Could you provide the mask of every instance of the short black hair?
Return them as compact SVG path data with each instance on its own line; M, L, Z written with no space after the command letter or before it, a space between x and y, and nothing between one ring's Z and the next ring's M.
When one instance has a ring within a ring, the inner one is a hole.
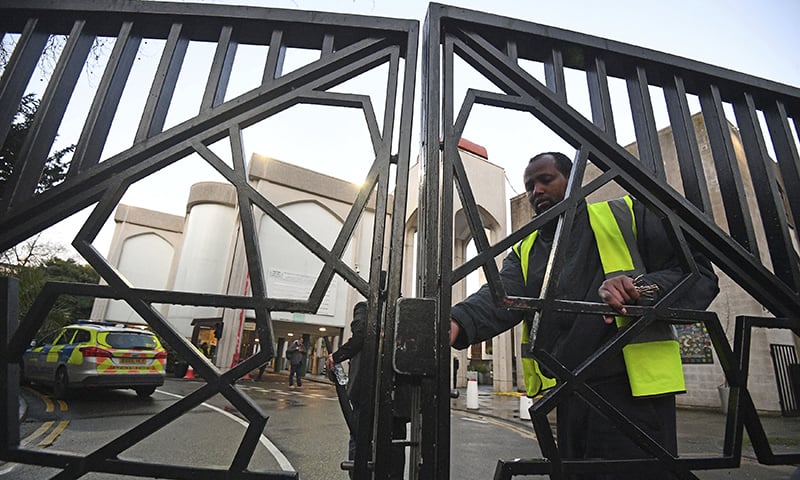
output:
M556 168L563 174L565 178L569 178L571 170L573 165L572 160L564 154L560 152L543 152L536 155L530 159L529 164L545 156L552 156L554 159Z

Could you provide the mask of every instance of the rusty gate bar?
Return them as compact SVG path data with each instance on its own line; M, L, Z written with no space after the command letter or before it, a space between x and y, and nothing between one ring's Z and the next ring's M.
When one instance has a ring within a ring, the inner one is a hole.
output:
M691 471L739 467L743 427L747 427L757 452L771 451L747 389L748 342L738 340L732 350L716 313L670 309L681 288L688 288L696 270L689 253L688 244L704 253L710 260L778 318L759 319L761 326L800 329L795 314L800 306L800 264L793 244L800 207L800 163L797 130L800 114L800 90L744 74L650 50L538 24L431 3L424 26L422 74L423 182L420 200L419 244L428 246L418 254L418 296L438 298L438 385L428 386L434 401L422 410L423 425L429 425L422 472L424 478L445 478L449 462L433 445L448 445L449 415L446 390L447 381L449 312L452 301L451 286L481 267L499 306L516 309L611 314L605 305L568 301L543 294L542 298L507 297L494 260L537 228L556 219L568 226L576 203L612 181L662 215L682 258L686 278L680 287L657 307L638 307L634 314L642 317L593 355L578 371L570 371L543 350L534 350L537 359L559 378L559 385L535 403L530 413L545 458L498 462L495 479L522 474L549 474L553 479L580 472L638 471L655 465L673 472L678 478L697 479ZM616 354L642 329L654 321L679 323L678 319L702 323L708 330L731 390L722 457L674 458L585 385L584 378L605 356ZM456 148L463 129L475 104L528 112L578 150L566 199L491 246L486 239L474 197ZM596 461L559 458L545 417L572 388L653 456L643 460ZM728 230L716 225L687 97L697 97L708 131L715 176L718 182ZM609 87L610 78L622 80L627 89L638 153L636 157L618 145ZM453 196L457 190L477 249L476 256L460 265L453 266ZM662 89L677 152L677 165L667 165L658 142L651 87ZM455 57L470 65L503 93L468 89L464 99L454 99ZM586 73L592 119L585 118L567 103L566 68ZM737 164L724 107L731 104L746 153L746 165ZM743 170L750 175L761 219L752 216L742 181ZM539 63L544 67L544 82L539 81L519 65L522 59ZM760 455L762 463L794 463L799 454ZM681 194L666 181L667 166L680 173ZM766 253L761 252L754 233L756 220L766 233ZM747 339L752 323L738 322L736 336ZM588 161L601 170L599 178L583 177ZM563 256L556 253L549 271L552 284ZM763 112L769 136L765 138L758 115ZM770 159L765 142L773 144L776 158Z
M32 127L0 203L0 249L6 249L85 208L97 204L72 244L108 284L97 285L51 282L44 287L18 328L14 288L3 288L4 319L2 340L9 346L0 358L6 392L3 403L5 419L0 459L60 468L56 478L76 478L93 471L148 477L197 479L228 478L297 478L298 472L249 472L248 464L269 417L234 384L240 377L274 357L271 312L316 313L335 274L368 299L370 309L364 355L381 362L364 362L363 374L374 379L374 387L356 433L359 453L355 463L356 478L383 477L391 443L391 430L383 420L392 414L391 391L394 380L391 362L394 304L400 296L403 234L419 30L417 21L277 9L140 1L36 0L23 3L1 0L0 32L20 35L0 82L0 144L6 137L17 108L50 35L66 35L66 43L44 93ZM60 294L123 300L188 361L207 385L86 456L20 449L16 401L20 358ZM133 288L90 244L131 184L195 152L235 187L252 296L191 293ZM327 249L248 183L242 131L249 126L300 103L362 110L375 158L332 247ZM228 469L202 468L120 460L118 454L216 394L222 394L250 423ZM253 310L263 350L223 373L197 352L152 306L160 303ZM307 301L272 298L267 291L254 217L256 208L272 219L324 263ZM99 37L114 38L114 44L69 165L67 179L57 185L40 187L39 178L92 44ZM148 39L162 40L164 46L131 147L107 159L100 156L140 45ZM165 131L165 121L191 41L209 42L216 46L197 115ZM269 46L260 86L224 102L236 50L239 45ZM368 282L341 259L362 213L372 197L376 207ZM383 118L376 118L371 99L366 95L332 92L333 87L381 65L388 66ZM319 50L319 59L284 75L283 62L287 47ZM233 165L228 165L211 150L212 143L228 138ZM386 225L390 187L393 191L393 223ZM385 283L381 272L390 269Z

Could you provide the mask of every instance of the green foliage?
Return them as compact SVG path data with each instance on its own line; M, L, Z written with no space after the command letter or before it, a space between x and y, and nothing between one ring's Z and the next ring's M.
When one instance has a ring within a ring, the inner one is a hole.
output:
M19 281L20 288L19 293L19 311L21 317L25 317L45 283L46 281L46 273L45 269L38 267L33 268L27 267L14 268L15 272L13 274Z
M490 369L489 370L489 365L483 362L477 361L471 361L466 369L469 371L475 371L479 373L488 373Z
M25 318L46 282L57 281L98 284L99 276L91 266L80 264L70 258L66 260L56 257L52 257L32 266L22 265L10 266L6 268L6 273L17 277L20 285L19 300L20 317ZM76 320L89 318L94 299L87 297L78 297L70 295L60 295L48 313L46 319L36 337L40 338Z
M87 283L97 283L100 277L91 267L57 257L61 248L42 242L37 237L27 242L0 253L0 274L15 276L20 282L19 312L22 317L26 316L46 281L63 281ZM0 149L0 198L5 196L8 183L24 154L23 150L28 133L33 126L40 102L34 94L27 94L21 100L5 141ZM88 317L91 311L93 299L68 296L64 295L58 298L50 310L39 335L45 335L51 331L75 320ZM40 193L64 181L69 168L69 154L75 150L75 144L54 152L48 157L35 192Z
M56 281L73 282L95 284L99 282L99 274L90 266L86 264L79 264L75 260L71 259L64 260L60 258L54 257L45 264L47 281ZM94 297L79 297L68 295L61 295L57 301L55 306L58 311L63 313L62 319L65 324L80 319L88 319L90 315L94 301Z
M35 115L40 103L34 94L27 94L22 99L5 141L0 150L0 199L4 196L8 180L11 176L21 153L27 135L33 125ZM62 182L66 177L69 167L69 154L75 150L75 144L52 153L45 165L35 192L39 193Z
M47 270L49 280L56 281L68 281L86 283L97 283L99 280L99 274L89 265L77 263L74 259L62 259L57 257L53 257L45 262L45 266Z

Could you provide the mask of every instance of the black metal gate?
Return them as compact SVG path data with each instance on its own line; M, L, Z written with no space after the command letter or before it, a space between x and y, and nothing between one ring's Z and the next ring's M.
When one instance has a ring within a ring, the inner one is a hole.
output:
M65 41L13 170L5 180L5 192L0 203L0 248L5 249L93 204L91 215L72 244L108 285L50 283L44 288L22 323L18 325L15 282L9 279L2 297L6 310L3 323L2 381L7 388L3 400L2 459L61 468L58 478L78 478L90 471L160 478L297 478L297 472L251 473L247 469L268 417L234 382L275 356L271 315L276 312L316 313L335 274L368 300L371 313L364 356L384 359L380 363L364 362L364 375L377 377L371 398L385 398L392 381L390 349L394 322L383 323L382 315L392 319L399 292L402 235L409 159L411 120L418 42L418 22L299 11L210 5L146 2L79 1L0 2L0 26L4 35L19 36L0 81L0 139L5 139L26 88L51 37L64 35ZM60 294L123 300L181 355L207 383L204 387L86 456L21 449L16 416L20 358ZM131 286L90 244L131 184L191 154L197 154L234 187L252 295L221 295L141 289ZM242 132L247 127L299 104L320 105L360 110L364 114L374 158L333 246L328 249L257 191L248 179ZM223 395L250 423L232 463L225 469L197 468L122 460L119 454L217 393ZM254 310L261 351L224 372L214 366L166 321L154 305L161 303ZM257 235L256 210L269 217L325 263L307 300L288 300L268 295ZM110 39L114 45L93 98L83 99L91 104L64 181L40 187L40 178L75 86L97 38ZM148 42L164 42L132 146L108 159L100 156L140 46ZM213 57L197 115L167 129L165 122L191 41L213 45ZM258 87L225 101L237 48L253 46L268 48ZM373 242L368 281L341 258L369 201L376 212L372 238L389 240ZM386 69L385 102L380 119L369 96L336 91L336 87L379 66ZM368 443L373 433L373 418L381 419L392 405L383 402L365 407L358 434L360 443ZM291 72L283 73L284 54L292 48L317 52L317 58ZM375 476L382 476L388 449L375 448ZM232 163L227 163L210 147L223 139L228 143ZM355 464L360 478L368 476L366 448ZM377 438L391 438L385 423L377 424ZM391 226L385 220L390 207L394 214ZM381 282L381 270L389 270L388 281ZM391 175L397 186L389 196Z
M432 3L422 32L422 182L419 201L417 298L401 299L402 260L419 29L417 22L259 8L124 1L0 1L1 32L20 36L0 81L0 140L5 139L19 103L50 36L66 35L66 42L0 202L0 249L6 249L87 207L95 207L73 245L101 275L108 285L51 283L46 286L24 320L19 323L15 280L3 280L1 340L9 346L0 353L0 379L6 387L0 408L5 413L0 459L61 468L60 478L76 478L91 471L166 478L297 478L293 473L252 474L246 469L267 417L235 384L236 380L273 357L272 312L316 313L333 276L338 274L369 301L371 313L365 353L375 386L356 435L360 450L354 465L357 478L387 478L391 446L392 387L400 379L413 388L410 478L441 479L450 478L450 378L449 315L453 284L482 267L499 303L513 308L603 313L606 307L551 298L506 298L494 259L550 219L570 222L572 205L610 183L636 196L664 218L676 244L698 248L723 272L778 318L737 317L735 345L731 349L716 313L672 309L668 304L636 310L641 320L588 360L587 367L622 348L639 329L654 321L702 322L708 330L732 391L722 457L674 458L585 388L581 372L572 372L537 351L563 382L534 406L533 422L546 458L498 463L496 479L521 474L547 474L556 479L577 471L634 470L657 465L684 479L696 478L694 470L737 468L740 462L743 430L746 426L760 462L770 464L800 463L800 453L773 455L746 386L752 328L788 328L800 336L800 264L794 245L800 212L800 158L797 149L800 120L800 90L709 65L569 31ZM207 384L188 397L85 457L20 449L16 417L20 357L59 295L122 299L185 357ZM129 286L90 244L131 184L195 152L236 188L253 296L214 295L142 289ZM247 126L301 103L361 109L365 113L376 158L332 249L323 246L248 184L240 132ZM475 104L528 112L576 148L576 179L565 201L493 245L487 241L476 202L456 148ZM251 423L231 465L224 470L124 461L118 454L215 394L223 394ZM545 417L570 390L579 390L653 456L642 461L608 463L557 458ZM198 354L152 305L165 303L255 310L262 351L223 373ZM261 209L325 263L307 302L272 298L266 288L251 209ZM114 38L114 49L94 97L64 182L42 188L40 179L77 80L96 37ZM101 160L102 147L141 42L156 38L165 45L131 148ZM194 117L166 130L165 121L189 41L211 42L216 47L200 110ZM375 222L374 242L368 282L340 259L359 218L373 193L378 220L392 207L391 225ZM236 45L270 46L260 86L233 99L224 100ZM389 69L383 120L378 122L368 97L334 91L334 87L381 64ZM639 152L635 155L618 144L609 84L615 80L625 85ZM453 266L453 188L457 191L479 254L465 264ZM496 91L470 89L459 106L453 93L454 62L458 57L493 83ZM652 91L662 91L677 154L669 158L662 154L654 117ZM591 120L570 107L566 70L582 72L591 102ZM285 47L318 50L320 59L285 75L280 72ZM711 151L711 162L704 168L689 104L690 98L699 101ZM394 356L395 336L416 337L425 348L417 357ZM732 107L745 155L736 155L725 110ZM208 146L227 138L234 165L225 164ZM721 209L715 212L706 171L713 171ZM542 65L545 79L542 83L521 66L525 61ZM687 281L695 270L688 257L684 261ZM747 196L755 197L760 218L754 215ZM777 158L768 156L767 140Z
M736 345L731 349L716 313L672 310L667 300L660 308L642 310L633 330L654 321L681 319L705 324L732 390L723 456L716 458L676 458L634 426L626 417L585 385L586 373L629 341L624 332L572 372L542 350L533 351L538 361L556 374L560 383L532 405L531 414L544 459L499 461L495 479L524 474L549 474L552 479L584 471L630 470L643 472L654 463L682 478L697 478L691 470L738 467L743 426L747 427L760 461L767 463L798 462L800 453L773 455L746 387L752 327L800 329L795 315L800 304L800 266L793 242L800 208L797 136L800 90L734 72L641 48L547 26L435 4L430 6L423 32L423 121L425 197L420 199L420 244L439 246L419 252L422 280L419 296L439 299L438 373L421 386L438 401L422 408L422 424L434 426L423 442L423 478L446 478L448 470L445 446L449 446L448 372L449 316L453 286L471 272L482 267L498 306L527 310L602 313L603 306L566 301L544 293L542 298L507 297L494 260L535 230L558 217L561 234L556 234L543 292L553 291L567 251L558 247L573 221L575 206L586 197L610 184L636 197L661 216L683 258L686 283L697 271L688 254L688 245L703 252L723 272L779 318L737 318ZM466 124L478 104L529 113L577 150L566 199L492 245L488 242L472 187L456 148ZM650 459L608 462L560 458L546 415L574 391L650 454ZM478 253L461 265L453 265L453 216L456 191ZM616 132L621 113L612 103L611 84L624 86L636 140L636 156L618 143ZM467 64L491 84L491 88L468 88L463 98L455 98L456 60ZM663 152L655 119L655 96L659 91L663 96L676 153L668 157ZM698 102L708 136L709 159L703 161L689 100ZM577 90L588 91L592 118L580 114L567 100ZM745 155L736 155L726 111L732 109ZM764 229L766 242L758 242L755 225ZM582 81L569 83L567 75L578 71ZM542 76L532 75L530 64L541 67ZM746 189L743 178L749 175L753 190ZM711 177L720 190L711 195ZM776 158L767 155L769 141ZM756 204L761 218L751 212Z

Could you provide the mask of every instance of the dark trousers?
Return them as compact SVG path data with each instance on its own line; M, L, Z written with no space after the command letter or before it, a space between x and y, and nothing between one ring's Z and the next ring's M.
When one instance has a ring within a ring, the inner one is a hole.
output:
M566 403L558 406L557 415L558 449L563 459L620 459L653 458L611 422L575 394ZM599 394L669 452L673 455L677 455L676 411L674 395L644 398L632 398L627 378L622 378L591 385ZM646 472L619 472L603 474L588 474L569 476L570 480L638 480L644 478L648 480L670 480L674 478L669 472L665 472L663 468L655 467Z
M289 381L289 386L293 385L294 378L296 378L297 386L302 386L301 363L296 364L290 364Z
M391 470L389 474L388 480L403 480L404 476L405 462L405 446L392 446L391 453ZM353 429L350 433L349 442L348 460L354 461L357 447L356 434L358 430L359 417L361 410L357 404L353 404L353 416L352 425ZM406 424L406 420L398 417L393 417L392 422L392 439L405 439L407 435ZM350 479L353 479L353 471L349 472Z

